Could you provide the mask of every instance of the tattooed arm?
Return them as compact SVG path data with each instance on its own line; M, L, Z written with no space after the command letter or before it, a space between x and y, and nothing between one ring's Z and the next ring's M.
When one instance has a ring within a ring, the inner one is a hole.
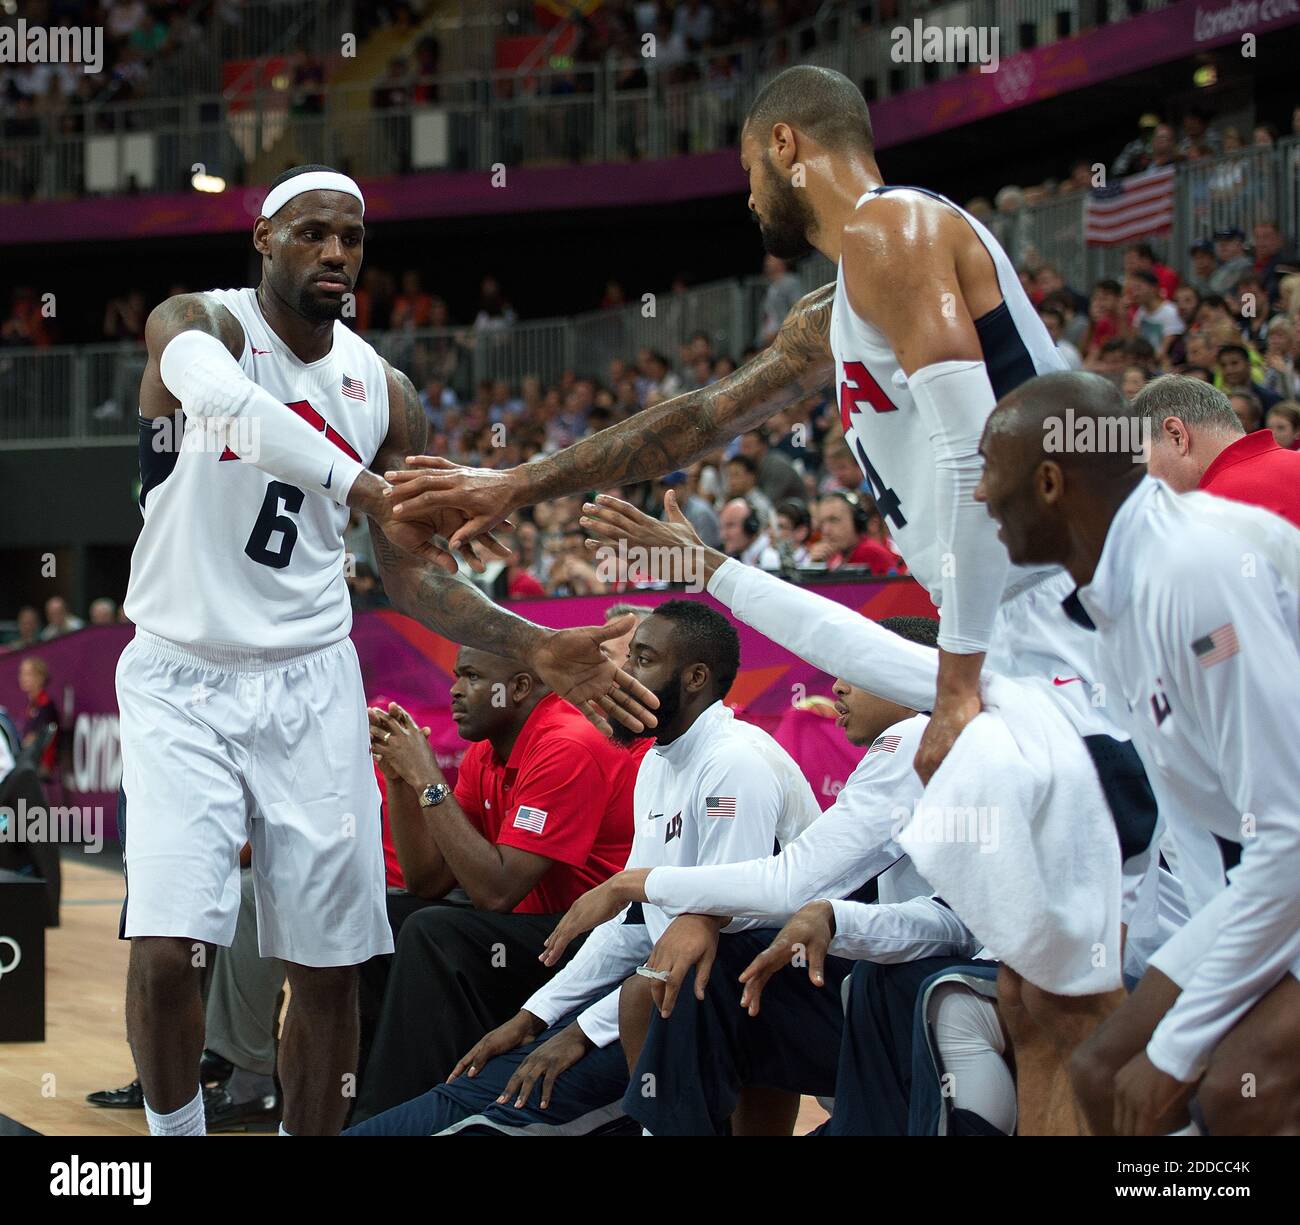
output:
M834 364L829 345L829 325L835 286L833 282L803 297L789 313L772 345L730 375L713 384L646 409L543 460L497 471L463 468L429 456L415 463L419 472L393 473L398 517L455 507L468 521L451 539L455 545L483 535L515 509L571 494L650 479L691 463L765 420L781 408L819 390L833 379Z
M433 511L395 523L387 506L368 519L371 536L385 591L396 608L451 641L524 662L550 687L576 705L593 701L635 730L656 722L649 712L657 703L650 692L607 659L599 644L628 631L632 618L620 618L609 625L556 631L534 624L495 604L470 582L410 550L404 541L407 532L416 540L427 539L431 532L446 537L464 522L464 515L454 510ZM403 465L405 456L422 454L427 440L427 423L414 386L406 375L388 366L390 423L387 437L374 462L376 470Z

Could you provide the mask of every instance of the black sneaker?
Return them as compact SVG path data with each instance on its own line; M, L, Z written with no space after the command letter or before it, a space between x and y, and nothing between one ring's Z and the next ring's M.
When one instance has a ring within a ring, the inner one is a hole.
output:
M204 1086L224 1083L231 1075L235 1066L228 1060L213 1051L205 1049L202 1054L199 1067L200 1083Z

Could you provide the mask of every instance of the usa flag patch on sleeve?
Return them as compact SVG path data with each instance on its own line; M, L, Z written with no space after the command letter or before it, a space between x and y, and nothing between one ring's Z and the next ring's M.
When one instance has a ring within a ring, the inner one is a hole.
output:
M1238 653L1239 644L1236 632L1231 622L1212 631L1208 634L1192 642L1191 648L1201 667L1207 668Z
M708 796L706 800L706 816L712 818L734 818L736 814L736 797Z
M895 753L901 743L901 734L880 735L871 745L868 750L868 754L879 751L891 753Z
M523 829L536 835L542 834L547 816L547 811L528 806L521 805L516 812L513 822L514 827Z

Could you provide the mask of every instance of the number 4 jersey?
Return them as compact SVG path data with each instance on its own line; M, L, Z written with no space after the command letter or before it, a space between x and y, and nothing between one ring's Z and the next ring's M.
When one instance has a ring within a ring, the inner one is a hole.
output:
M352 627L343 538L350 514L325 493L281 482L236 456L217 435L192 423L181 434L182 413L171 419L140 422L140 501L145 521L133 553L125 611L136 626L181 644L232 644L251 648L312 650L344 638ZM245 337L239 364L250 379L323 433L344 453L369 466L386 436L390 417L384 364L372 347L336 320L330 353L313 363L300 362L272 330L259 309L254 288L210 291L239 321ZM258 445L256 420L231 423L241 450Z
M887 339L876 327L855 314L850 306L841 269L837 279L830 329L830 344L835 359L839 410L845 438L871 486L873 497L892 537L912 573L939 604L942 570L936 512L934 448L908 389L906 377ZM1037 374L1066 369L1008 258L991 233L980 222L941 195L918 188L882 187L866 193L856 202L859 209L884 192L903 190L926 195L962 214L992 258L1004 302L975 322L994 393L999 398ZM1007 585L1009 592L1022 586L1027 572L1012 566Z

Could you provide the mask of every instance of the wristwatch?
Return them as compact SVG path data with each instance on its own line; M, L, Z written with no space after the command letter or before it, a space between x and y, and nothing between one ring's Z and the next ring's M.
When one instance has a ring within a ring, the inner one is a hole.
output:
M438 782L424 787L419 794L419 803L422 808L429 808L437 806L444 802L452 792L445 782Z

